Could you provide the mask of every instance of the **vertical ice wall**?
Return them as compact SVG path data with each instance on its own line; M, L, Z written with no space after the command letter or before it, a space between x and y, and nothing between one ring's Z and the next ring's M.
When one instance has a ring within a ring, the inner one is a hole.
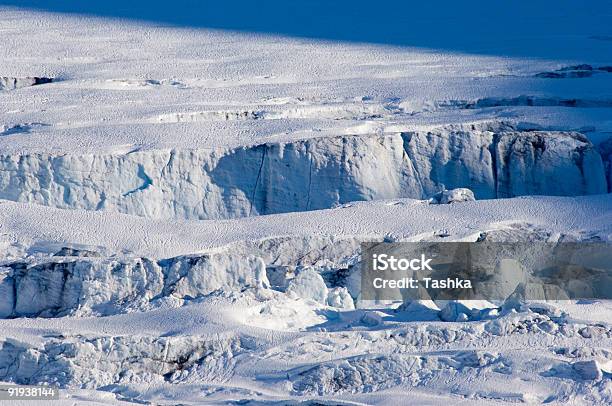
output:
M433 132L411 132L371 136L346 136L317 138L281 143L271 143L235 149L148 151L120 155L114 154L52 155L48 154L0 155L0 198L60 207L93 210L108 210L154 218L212 219L328 208L350 201L398 198L427 198L445 188L466 187L472 189L477 199L500 198L527 195L581 195L607 193L606 170L600 154L583 135L569 132L507 132L442 130Z

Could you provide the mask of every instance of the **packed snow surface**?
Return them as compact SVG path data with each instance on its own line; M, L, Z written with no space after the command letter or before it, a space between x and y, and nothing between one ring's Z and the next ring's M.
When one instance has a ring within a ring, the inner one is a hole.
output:
M360 242L407 241L612 241L612 37L609 1L597 1L587 8L566 0L519 4L509 11L483 1L411 4L396 8L350 6L351 13L338 13L343 1L325 4L321 22L308 19L325 1L293 9L277 1L201 4L210 14L193 12L194 2L177 1L173 8L155 1L103 2L0 0L0 382L56 385L62 388L60 404L203 404L288 405L421 404L425 405L534 403L612 404L612 303L601 300L525 302L516 264L502 263L499 274L518 283L501 301L406 300L401 304L360 300ZM366 17L377 20L354 29Z

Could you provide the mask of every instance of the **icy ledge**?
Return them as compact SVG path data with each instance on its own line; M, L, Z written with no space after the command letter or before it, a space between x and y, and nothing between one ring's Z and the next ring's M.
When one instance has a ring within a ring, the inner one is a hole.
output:
M27 258L0 263L0 319L22 317L104 316L150 310L161 307L177 307L219 292L234 293L251 291L260 301L274 298L272 291L281 292L289 297L311 300L320 305L352 310L361 293L359 258L361 237L340 237L311 236L306 237L273 237L255 241L243 241L205 253L185 255L162 259L117 255L110 256L91 250L63 247L53 257ZM491 229L474 234L471 240L485 241L578 241L600 237L590 233L573 235L561 233L553 237L549 231L524 224L514 224L502 229ZM440 315L442 319L456 319L459 313L471 314L463 308L448 308L455 316ZM388 241L390 236L369 236L365 241ZM255 311L254 318L268 313ZM435 240L436 236L430 235L430 240Z
M50 83L54 81L54 78L44 77L18 77L0 76L0 90L13 90L25 87L33 86Z
M324 137L285 143L271 143L234 149L207 149L133 152L126 154L53 155L49 154L0 155L0 198L64 208L113 211L152 218L211 219L322 209L353 201L398 198L429 198L441 190L463 187L471 188L477 199L501 198L528 195L582 195L606 193L608 189L604 164L601 155L582 134L571 132L515 131L510 128L492 128L472 126L425 132L407 132L385 135Z
M204 255L200 256L184 256L162 261L154 261L143 258L116 260L80 260L48 262L32 266L18 262L0 268L0 292L4 298L0 305L0 318L29 316L46 317L72 314L85 315L91 314L105 315L146 308L151 302L159 304L181 304L183 300L201 297L217 290L237 290L268 287L264 261L259 258L251 256L242 257L230 255Z

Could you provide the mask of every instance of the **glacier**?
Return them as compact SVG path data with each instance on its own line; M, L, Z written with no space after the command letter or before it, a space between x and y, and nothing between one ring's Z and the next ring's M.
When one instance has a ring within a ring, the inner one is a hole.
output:
M585 136L571 132L515 131L505 128L488 128L444 129L426 132L405 132L388 135L325 137L287 143L270 143L233 149L152 151L123 154L52 155L48 154L0 155L0 198L70 209L107 210L153 218L196 219L218 219L329 208L353 201L404 198L426 199L445 189L470 188L478 199L504 198L529 195L554 195L569 196L607 193L608 189L606 172L601 154Z
M364 300L361 287L361 244L402 242L527 243L524 255L533 255L541 244L612 242L612 59L609 6L600 0L584 8L565 0L501 7L487 3L354 6L245 4L245 8L202 2L187 7L221 9L225 14L185 12L177 3L134 0L120 10L69 0L50 2L35 0L0 3L0 385L51 385L60 389L56 405L365 405L414 404L435 405L612 404L612 302L602 299L562 300L526 300L529 290L551 293L532 279L532 271L513 260L498 263L488 285L499 293L499 300L452 300L432 293L427 300L403 291L396 300ZM247 14L249 23L243 30L172 24L182 21L238 21ZM307 28L295 23L313 17L308 7L326 12L330 20L312 18ZM282 31L251 31L272 19ZM323 37L282 35L309 32L315 27ZM593 293L582 279L571 288ZM373 39L376 43L341 41L350 38ZM277 18L276 12L290 12L290 19ZM145 9L145 18L129 19Z

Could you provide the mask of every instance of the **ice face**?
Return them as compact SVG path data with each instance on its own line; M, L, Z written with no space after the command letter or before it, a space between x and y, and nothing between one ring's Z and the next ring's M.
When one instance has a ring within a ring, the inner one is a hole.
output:
M586 138L577 133L543 132L441 130L436 132L401 133L382 136L347 136L316 138L286 143L274 143L234 149L151 151L125 154L52 155L40 154L0 156L0 198L72 209L107 210L153 218L198 219L216 219L330 208L350 201L401 198L425 199L444 189L470 188L477 199L531 195L583 195L605 193L607 189L605 168L600 154Z
M16 77L0 76L0 90L13 90L25 87L33 86L43 84L50 83L54 80L52 78L42 77Z
M158 261L142 258L118 260L107 259L77 260L63 259L39 264L12 263L7 267L0 267L0 290L5 297L0 306L0 318L29 316L50 317L65 315L85 315L90 314L105 315L152 307L155 300L169 300L179 303L186 299L198 298L219 290L229 291L250 288L269 288L264 261L256 256L218 255L184 256Z

